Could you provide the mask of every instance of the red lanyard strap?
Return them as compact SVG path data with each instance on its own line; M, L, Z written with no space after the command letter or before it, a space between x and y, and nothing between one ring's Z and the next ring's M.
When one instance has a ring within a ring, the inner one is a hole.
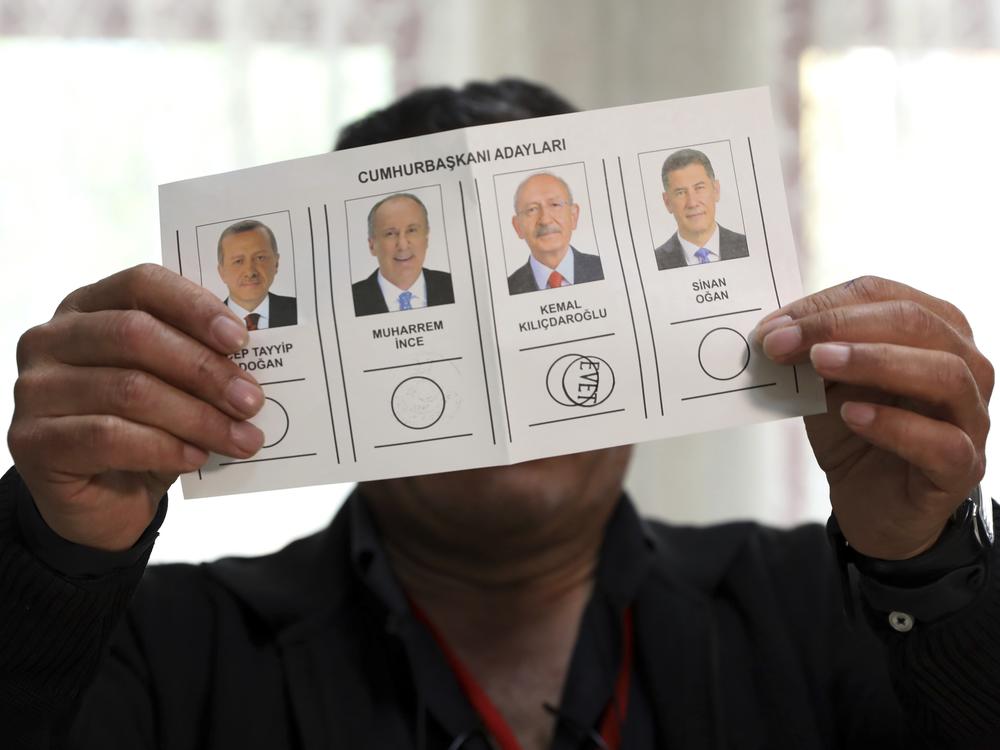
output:
M633 617L631 605L625 609L623 620L622 649L622 660L616 680L613 696L605 711L600 724L600 735L610 750L620 750L625 719L627 715L631 677L631 670L634 657L633 630Z
M487 694L420 607L410 598L410 604L414 615L429 631L441 650L468 700L481 719L486 730L494 739L501 750L522 750L515 734ZM622 659L611 700L605 709L600 722L600 736L610 750L619 750L628 704L633 656L633 629L632 608L628 607L623 616Z

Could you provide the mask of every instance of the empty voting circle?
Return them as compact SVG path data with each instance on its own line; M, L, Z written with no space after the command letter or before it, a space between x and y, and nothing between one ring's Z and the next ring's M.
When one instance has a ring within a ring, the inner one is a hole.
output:
M391 409L397 421L405 427L417 430L429 428L438 422L443 415L446 401L443 390L435 381L423 376L415 376L398 383L391 396Z
M750 356L750 346L745 337L733 328L721 327L710 331L703 337L698 350L699 363L703 371L711 378L722 381L731 380L741 374L748 367Z
M270 448L281 442L287 434L289 427L289 419L287 411L278 401L270 397L265 397L264 403L255 420L255 424L264 434L264 444L262 448Z
M591 355L569 354L557 358L550 366L546 376L546 386L551 399L564 406L574 406L591 407L603 403L610 397L615 385L614 371L605 360Z

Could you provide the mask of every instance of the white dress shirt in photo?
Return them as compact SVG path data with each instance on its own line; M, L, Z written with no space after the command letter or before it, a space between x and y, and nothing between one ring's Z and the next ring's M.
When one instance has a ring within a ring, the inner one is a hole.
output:
M553 270L557 272L563 277L563 281L560 286L574 285L574 260L572 248L569 248L562 260L554 270L542 264L535 259L533 255L529 255L529 261L538 289L543 289L548 288L548 281Z
M401 307L400 295L407 291L411 293L410 302L410 308L415 309L427 307L428 303L425 277L422 271L412 286L407 290L400 289L386 279L379 270L377 280L388 310L392 312L399 311Z
M245 321L247 316L253 313L258 314L257 329L261 330L269 328L269 293L254 310L248 311L229 298L227 302L228 308L241 319Z
M709 251L709 262L719 261L721 257L719 249L720 241L718 224L716 224L713 234L705 244L700 246L693 243L680 236L678 232L678 238L683 249L687 265L697 265L701 262L695 254L703 247Z

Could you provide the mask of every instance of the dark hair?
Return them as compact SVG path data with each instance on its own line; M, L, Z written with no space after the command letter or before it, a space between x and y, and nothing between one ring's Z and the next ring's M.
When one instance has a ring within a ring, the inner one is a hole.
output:
M461 88L445 87L421 88L343 128L335 144L335 150L351 148L460 128L544 116L569 113L577 111L570 103L545 86L518 79L508 78L493 83L471 82Z
M662 166L661 177L665 192L668 188L668 176L670 172L683 168L695 163L702 165L710 179L715 180L715 175L714 170L710 161L704 153L695 149L688 148L677 151L668 156Z
M246 219L235 223L226 228L220 236L217 245L217 259L220 266L223 264L223 242L225 238L233 235L251 231L263 230L268 239L273 252L278 256L278 251L276 239L272 230L265 224L254 219Z
M374 237L374 226L375 216L379 208L388 201L395 199L402 198L408 199L416 203L422 211L425 222L425 226L429 231L429 220L427 208L420 198L411 193L404 192L389 195L381 199L372 206L367 216L368 238L371 239Z

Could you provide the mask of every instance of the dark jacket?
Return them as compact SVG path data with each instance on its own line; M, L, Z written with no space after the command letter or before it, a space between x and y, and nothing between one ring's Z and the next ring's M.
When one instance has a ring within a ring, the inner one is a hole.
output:
M602 264L599 256L593 254L580 252L576 248L571 247L574 266L574 285L604 279ZM513 295L528 292L539 291L529 260L511 274L508 278L508 286L509 294Z
M288 326L293 326L297 324L297 300L295 297L279 295L272 293L268 293L269 301L269 327L274 328ZM229 299L228 297L223 301L228 305Z
M284 296L270 293L270 315L269 326L273 328L287 326L292 326L297 324L297 301L295 297Z
M352 293L356 317L388 312L389 311L377 279L377 270L366 278L352 285ZM426 284L428 307L455 302L450 273L424 268L423 271Z
M122 622L114 628L145 559L98 580L64 579L29 554L18 536L13 503L27 493L12 471L0 483L0 740L18 738L21 747L48 748L53 727L64 726L89 682L68 748L193 750L411 748L426 711L426 688L414 684L403 643L421 636L421 626L405 614L405 603L386 603L362 579L358 566L381 564L351 553L353 495L329 528L267 557L149 568ZM746 522L701 529L640 522L629 502L623 500L609 524L608 538L638 539L646 558L635 590L615 593L634 605L637 671L656 724L657 747L687 750L910 749L925 737L935 749L997 746L940 739L999 725L1000 599L995 580L977 602L946 621L901 635L883 626L885 649L863 628L848 630L829 548L821 528L813 525L781 533ZM447 747L451 738L437 726L423 732L428 750ZM890 672L905 706L912 737L890 687ZM600 569L628 573L604 554ZM452 680L446 669L434 675L440 684ZM115 630L109 657L103 650Z
M687 266L687 261L676 231L665 243L654 250L658 270ZM721 261L745 257L749 254L745 235L734 232L719 225L719 260Z

